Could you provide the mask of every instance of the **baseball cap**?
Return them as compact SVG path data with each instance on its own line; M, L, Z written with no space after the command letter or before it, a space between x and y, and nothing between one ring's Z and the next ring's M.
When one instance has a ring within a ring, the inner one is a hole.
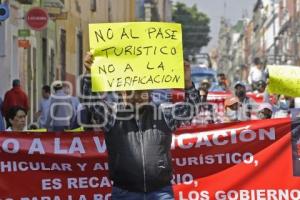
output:
M211 83L207 80L209 79L204 79L200 82L203 84L205 83L209 84Z
M231 97L226 98L224 104L225 108L230 106L236 103L239 103L239 99L236 97L235 96L231 96Z
M234 84L234 86L235 90L237 86L241 86L246 88L246 84L244 82L238 81Z
M272 105L269 103L261 103L258 108L258 111L261 111L265 109L269 109L270 111L274 110L272 109Z
M54 84L52 84L55 89L60 88L64 87L63 86L63 85L62 81L58 80L57 80L52 83Z

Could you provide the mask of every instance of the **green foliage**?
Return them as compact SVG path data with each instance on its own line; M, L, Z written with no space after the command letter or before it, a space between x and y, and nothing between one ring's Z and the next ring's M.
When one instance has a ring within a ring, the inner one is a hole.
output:
M177 2L174 7L173 10L173 21L182 24L183 36L183 41L184 51L185 55L193 55L200 52L200 51L202 47L207 45L210 39L209 35L210 29L209 25L210 21L210 20L207 15L203 13L198 11L198 10L195 4L191 7L187 7L184 3Z

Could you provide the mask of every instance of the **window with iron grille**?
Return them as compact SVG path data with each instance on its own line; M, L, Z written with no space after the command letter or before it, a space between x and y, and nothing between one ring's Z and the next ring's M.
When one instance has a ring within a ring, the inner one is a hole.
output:
M83 54L83 39L82 32L78 32L77 35L77 58L78 68L78 72L79 74L77 75L81 75L83 72L83 56L82 58Z
M90 10L94 12L96 11L96 5L97 7L96 3L96 0L90 0Z
M48 66L47 59L48 53L47 48L48 50L47 38L42 38L42 61L43 67L42 65L43 69L42 67L43 75L43 83L44 85L47 84L48 76L47 77L48 73Z
M19 3L24 4L32 4L33 2L33 0L17 0Z
M60 57L61 73L61 79L64 80L66 79L66 31L62 29L61 28L60 39Z

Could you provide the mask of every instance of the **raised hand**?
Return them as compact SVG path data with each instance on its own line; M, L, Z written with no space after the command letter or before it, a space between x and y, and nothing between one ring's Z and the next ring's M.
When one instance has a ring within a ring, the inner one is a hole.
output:
M85 57L84 60L84 66L88 74L89 72L90 74L92 63L93 65L94 58L93 54L91 52L87 52Z

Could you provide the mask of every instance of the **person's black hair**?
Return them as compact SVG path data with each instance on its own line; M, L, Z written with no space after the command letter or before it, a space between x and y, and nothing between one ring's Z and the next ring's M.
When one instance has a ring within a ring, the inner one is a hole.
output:
M54 85L54 90L55 92L62 89L64 87L61 85L56 85L55 87Z
M255 65L257 65L261 64L260 58L257 57L253 59L255 60L253 61Z
M242 69L247 68L247 65L245 64L241 64L240 67Z
M225 74L223 73L218 73L217 75L218 77L225 76Z
M7 114L9 120L10 119L14 119L17 113L17 112L21 110L22 111L27 115L27 111L22 107L18 106L15 106L11 107L8 111L8 116Z
M202 90L203 91L207 94L208 94L208 89L202 85L202 86L199 87L198 91Z
M261 85L262 86L266 86L266 82L262 80L261 80L259 81L258 81L257 85L260 86Z
M39 128L37 124L33 123L29 125L28 128L30 130L35 130Z
M190 59L188 57L184 57L184 61L189 62L190 62Z
M20 86L20 80L18 79L14 79L12 83L12 85L13 87Z
M51 89L49 85L44 85L42 88L42 90L46 92L47 93L51 93Z

